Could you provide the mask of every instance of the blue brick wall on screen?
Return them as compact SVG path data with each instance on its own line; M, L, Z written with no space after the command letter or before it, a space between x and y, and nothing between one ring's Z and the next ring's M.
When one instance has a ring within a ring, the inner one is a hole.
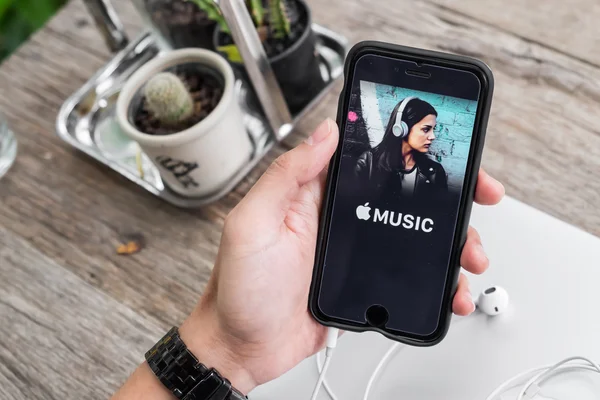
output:
M442 164L448 175L449 186L460 190L463 183L474 124L477 102L458 98L399 88L391 86L377 84L376 89L382 124L387 125L391 112L397 103L408 96L415 96L430 103L438 112L437 125L435 130L436 138L430 150L431 156Z

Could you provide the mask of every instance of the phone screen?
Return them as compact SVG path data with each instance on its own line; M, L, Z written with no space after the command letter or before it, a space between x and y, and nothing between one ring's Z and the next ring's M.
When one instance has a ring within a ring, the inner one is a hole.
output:
M431 65L418 65L414 62L376 55L364 55L356 62L341 131L342 150L333 197L328 230L325 234L325 249L318 300L319 310L327 317L357 324L367 324L368 309L385 308L385 329L423 336L432 334L438 327L446 282L449 277L450 261L469 159L473 148L473 137L481 89L479 78L471 72Z

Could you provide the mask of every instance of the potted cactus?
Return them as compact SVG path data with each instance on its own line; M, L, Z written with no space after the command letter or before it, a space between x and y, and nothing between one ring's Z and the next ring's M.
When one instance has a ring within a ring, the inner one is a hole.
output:
M246 5L255 25L272 68L280 85L289 108L292 113L296 113L306 106L322 89L325 85L320 68L319 56L316 50L316 36L312 29L312 22L310 10L304 0L246 0ZM195 3L212 19L217 23L214 36L214 47L222 54L246 77L243 62L238 52L226 23L220 11L212 0L187 0Z
M144 65L129 78L119 95L116 108L116 116L121 129L140 146L158 168L165 184L179 194L191 197L206 196L218 191L249 161L254 148L243 123L243 115L234 92L234 73L227 61L217 53L202 49L181 49L168 52Z
M216 24L214 17L210 18L206 11L198 7L195 3L184 0L134 0L137 7L146 21L153 29L160 40L163 47L169 49L177 49L195 47L215 50L213 46L213 35Z

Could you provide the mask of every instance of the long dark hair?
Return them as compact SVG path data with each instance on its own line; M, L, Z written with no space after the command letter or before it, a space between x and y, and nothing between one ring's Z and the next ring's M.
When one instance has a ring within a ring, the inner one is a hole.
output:
M394 108L391 114L382 140L373 150L374 165L386 171L391 171L399 169L405 169L404 160L401 150L403 140L408 140L408 138L401 139L393 134L393 127L396 121L397 112L402 102L401 100ZM412 127L428 115L433 115L437 116L438 114L434 107L427 102L418 98L409 101L405 108L401 119L406 123L410 131ZM414 154L418 157L420 155Z

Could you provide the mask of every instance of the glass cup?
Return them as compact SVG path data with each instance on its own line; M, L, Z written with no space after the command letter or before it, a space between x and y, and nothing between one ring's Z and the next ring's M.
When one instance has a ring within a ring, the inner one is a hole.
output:
M1 179L12 165L16 157L17 149L17 144L16 139L13 133L9 128L4 116L0 113L0 177Z

